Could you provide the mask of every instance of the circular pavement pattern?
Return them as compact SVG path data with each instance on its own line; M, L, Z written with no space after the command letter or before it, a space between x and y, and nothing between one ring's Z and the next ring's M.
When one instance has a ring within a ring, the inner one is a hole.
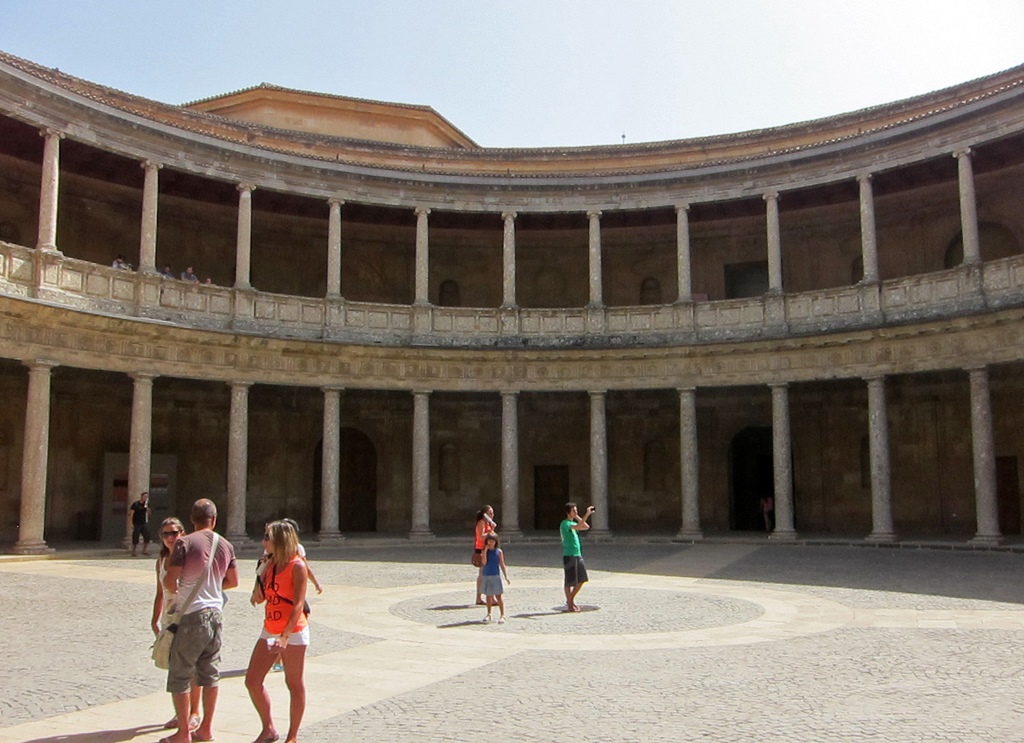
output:
M564 613L564 604L555 604L559 594L548 587L519 587L509 586L505 594L507 623L501 628L503 632L538 634L609 634L625 632L635 634L675 632L733 625L753 620L765 613L762 606L742 599L683 591L636 588L587 587L578 601L582 611L575 615ZM440 628L477 628L487 630L490 626L482 622L487 608L465 603L466 593L461 590L415 597L393 604L389 611L399 618ZM500 613L496 606L491 614L496 621Z

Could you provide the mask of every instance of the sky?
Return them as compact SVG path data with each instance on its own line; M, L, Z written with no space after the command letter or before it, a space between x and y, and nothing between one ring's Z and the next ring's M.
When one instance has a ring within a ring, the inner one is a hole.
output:
M826 117L921 94L1024 64L1024 0L328 0L0 0L0 50L90 81L163 102L179 104L264 83L360 98L431 106L479 145L487 147L555 147L633 143L733 133Z

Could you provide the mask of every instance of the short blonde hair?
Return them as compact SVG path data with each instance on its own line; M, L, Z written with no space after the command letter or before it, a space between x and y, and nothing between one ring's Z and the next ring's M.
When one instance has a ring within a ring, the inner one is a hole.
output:
M291 522L279 520L267 524L266 531L269 536L269 548L276 566L281 567L286 565L297 556L299 543L297 531Z

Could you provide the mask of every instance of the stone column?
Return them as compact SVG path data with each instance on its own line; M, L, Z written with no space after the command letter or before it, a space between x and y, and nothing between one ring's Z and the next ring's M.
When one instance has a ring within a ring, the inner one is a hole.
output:
M156 273L156 254L158 215L158 174L162 164L146 161L140 164L144 171L144 182L142 204L141 233L138 271L144 273Z
M958 177L964 264L972 264L981 262L975 189L970 148L965 148L954 153L958 167Z
M251 251L252 194L256 187L250 184L240 184L236 187L239 192L239 202L236 253L235 289L251 289L250 277Z
M792 477L791 439L788 393L788 387L786 383L770 385L772 395L774 494L776 525L770 537L778 539L795 539Z
M429 237L428 216L431 209L422 207L415 210L417 220L416 231L415 256L415 305L429 305Z
M866 540L874 542L894 542L896 537L893 525L891 494L891 484L888 423L885 376L867 378L868 394L870 469L872 509L872 530Z
M429 407L430 391L414 391L413 432L413 461L412 526L409 538L433 538L430 528L430 444Z
M339 507L340 491L339 478L340 456L340 388L334 387L323 387L324 399L322 449L321 525L319 536L320 541L339 541L343 539L339 527Z
M152 424L152 408L153 382L155 375L140 372L128 375L133 379L133 391L130 432L128 483L128 502L131 503L138 499L142 492L149 492L151 476ZM132 528L126 519L126 539L125 546L129 546ZM159 543L159 536L154 540Z
M696 388L679 388L680 410L680 445L682 508L682 526L677 538L689 540L702 539L702 531L700 526L698 441L696 411Z
M39 554L52 552L44 540L46 483L49 441L50 395L51 369L57 364L47 361L28 362L29 372L23 451L20 511L17 540L13 548L14 554Z
M689 204L676 205L677 247L677 302L692 302L692 278L690 240L688 216Z
M330 298L341 298L341 208L345 201L338 199L328 199L329 211L327 279L326 295Z
M594 535L609 535L608 492L607 433L606 412L606 391L591 391L589 395L590 399L590 457L592 505L596 508L590 522Z
M999 543L1001 539L998 517L995 452L989 380L987 368L983 366L969 370L972 438L977 529L973 542L989 544Z
M248 541L246 505L247 487L248 413L248 395L251 382L232 382L229 422L227 489L228 507L227 538L236 545Z
M773 293L781 293L783 289L783 278L779 210L778 205L779 193L772 192L763 195L766 204L768 259L769 285L769 291Z
M503 226L503 295L502 306L506 308L512 308L516 306L516 264L515 241L515 225L516 211L502 212Z
M602 287L602 258L600 221L601 211L596 210L587 212L589 223L588 249L589 255L589 289L590 299L589 306L593 308L599 308L603 306Z
M41 181L37 249L47 251L57 251L56 237L57 233L57 218L59 194L59 160L60 140L64 137L63 133L51 129L47 129L39 134L44 138L44 146Z
M502 484L502 502L500 518L500 533L506 536L517 536L521 534L519 522L519 458L518 435L518 392L501 392L502 410L501 464Z
M873 191L871 183L872 174L863 174L857 177L859 188L859 198L863 275L862 282L867 283L878 283L879 275L876 232L876 225L873 196Z

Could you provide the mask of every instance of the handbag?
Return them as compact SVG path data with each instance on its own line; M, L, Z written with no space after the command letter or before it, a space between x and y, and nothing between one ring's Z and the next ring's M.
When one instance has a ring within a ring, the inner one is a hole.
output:
M483 556L481 552L474 551L471 560L471 564L475 567L480 568L483 564Z
M164 670L169 669L169 660L174 637L178 627L178 623L195 598L200 587L205 581L209 574L215 554L219 545L219 536L215 531L214 534L211 549L203 577L197 581L186 601L165 614L166 621L151 647L151 656L156 668Z

